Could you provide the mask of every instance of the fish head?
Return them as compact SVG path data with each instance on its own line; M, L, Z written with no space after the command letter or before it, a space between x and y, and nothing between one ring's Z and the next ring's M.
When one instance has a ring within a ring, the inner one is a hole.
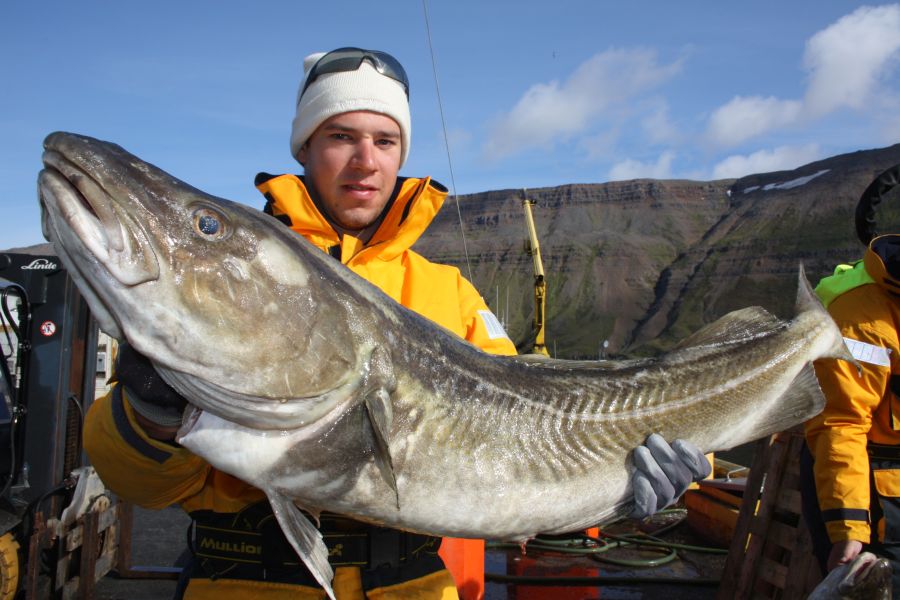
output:
M892 570L890 562L886 559L877 557L870 553L861 553L850 565L846 574L837 585L839 597L853 600L891 598L892 592Z
M335 295L330 286L342 284L326 261L335 262L276 220L255 209L204 193L113 144L80 135L58 132L47 136L38 184L44 232L85 297L101 328L148 357L164 378L193 403L216 414L258 427L294 425L312 420L332 406L336 391L354 386L352 373L361 361L352 329L354 308L345 295Z
M809 595L809 600L889 600L892 596L892 570L890 562L884 558L880 558L870 552L862 552L852 562L835 567Z

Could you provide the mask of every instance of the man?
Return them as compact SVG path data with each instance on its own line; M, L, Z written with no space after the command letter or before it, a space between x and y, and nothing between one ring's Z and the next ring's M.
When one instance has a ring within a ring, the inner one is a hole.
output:
M806 424L806 437L813 461L812 469L818 505L811 507L810 527L820 560L827 572L851 561L865 548L892 561L894 597L900 597L900 397L900 341L897 336L900 320L900 235L882 235L871 241L862 261L839 267L833 276L823 279L816 290L841 330L853 355L859 362L859 367L842 360L823 360L816 363L816 372L826 398L825 410Z
M304 167L304 175L257 176L257 186L267 199L266 211L399 302L486 351L498 354L515 354L515 348L474 287L453 267L431 263L410 249L438 211L447 191L434 180L397 177L410 149L409 85L403 67L387 53L351 48L306 57L291 138L291 152ZM185 401L159 378L148 361L125 346L121 350L117 368L118 386L90 409L86 427L86 448L98 472L109 487L125 499L153 509L179 503L194 519L193 543L194 559L183 576L184 598L321 598L322 592L281 535L262 492L216 470L173 442ZM370 598L457 598L455 583L437 554L440 539L372 526L334 515L325 515L320 524L335 570L334 589L339 600ZM705 476L710 466L694 447L682 457L655 435L635 454L637 515L650 514L675 500L694 477Z

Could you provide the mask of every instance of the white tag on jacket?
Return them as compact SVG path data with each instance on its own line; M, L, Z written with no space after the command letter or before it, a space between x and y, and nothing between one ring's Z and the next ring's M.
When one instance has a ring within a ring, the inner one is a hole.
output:
M858 361L884 367L890 367L890 358L888 349L848 338L844 336L844 340L853 357Z
M488 310L479 310L478 313L484 324L490 339L497 339L508 338L508 336L500 322L492 312Z

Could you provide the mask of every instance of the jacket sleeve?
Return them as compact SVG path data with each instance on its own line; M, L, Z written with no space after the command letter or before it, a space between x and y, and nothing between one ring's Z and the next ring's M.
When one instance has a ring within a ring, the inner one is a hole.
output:
M870 503L870 484L867 442L874 415L888 386L891 368L861 361L861 376L853 364L840 360L828 359L815 362L816 373L826 398L826 405L822 413L808 422L805 428L807 441L814 458L814 473L819 503L830 539L832 543L845 540L870 541L869 511ZM879 348L890 348L894 344L869 323L842 322L837 316L836 320L845 337Z
M155 440L147 436L135 420L134 414L121 387L117 383L110 393L94 401L86 415L84 438L85 449L93 466L107 487L125 500L146 508L161 509L195 495L202 489L211 468L205 461L179 446Z
M500 355L517 355L515 346L506 333L498 319L490 310L481 296L472 284L459 274L458 285L458 292L460 303L460 312L461 320L466 329L465 339L488 353Z

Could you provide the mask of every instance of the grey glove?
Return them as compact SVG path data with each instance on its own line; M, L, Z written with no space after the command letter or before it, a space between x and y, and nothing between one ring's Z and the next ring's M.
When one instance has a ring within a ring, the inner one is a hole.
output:
M672 504L685 492L692 481L701 480L710 474L711 466L705 456L696 446L685 440L675 440L671 446L659 434L651 434L643 446L636 447L633 457L635 471L632 477L632 484L634 496L634 509L630 517L639 519L647 517Z
M174 427L180 425L187 401L164 381L147 358L133 349L129 344L122 342L119 347L114 370L115 378L125 389L127 398L132 408L142 416L161 426Z

